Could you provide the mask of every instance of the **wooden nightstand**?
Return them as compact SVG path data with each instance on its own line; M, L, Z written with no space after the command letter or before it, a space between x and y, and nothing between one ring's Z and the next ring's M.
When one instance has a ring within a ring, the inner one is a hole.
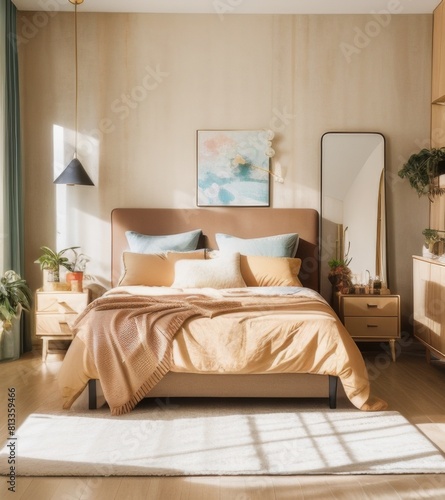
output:
M339 295L339 315L341 320L353 339L357 341L389 342L391 350L392 360L396 361L395 348L395 341L400 338L400 295Z
M45 361L49 352L49 341L54 340L72 340L73 334L71 330L71 326L77 317L86 307L90 300L90 296L89 291L78 292L44 291L40 289L36 291L36 314L35 318L36 328L36 336L42 337L42 361Z

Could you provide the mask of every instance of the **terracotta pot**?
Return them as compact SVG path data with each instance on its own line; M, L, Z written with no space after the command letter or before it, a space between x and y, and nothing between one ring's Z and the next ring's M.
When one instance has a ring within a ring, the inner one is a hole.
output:
M70 272L66 273L66 280L70 287L70 291L81 292L83 289L83 272Z

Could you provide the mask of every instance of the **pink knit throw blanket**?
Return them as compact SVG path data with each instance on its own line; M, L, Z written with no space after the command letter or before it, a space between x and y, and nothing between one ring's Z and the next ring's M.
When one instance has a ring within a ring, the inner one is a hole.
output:
M200 295L188 296L181 295L164 297L130 296L111 296L98 299L89 305L79 317L73 327L74 331L84 342L96 365L105 397L110 407L112 415L119 415L131 411L169 370L171 359L172 339L186 320L194 316L210 316L242 306L239 302L228 300L215 301Z

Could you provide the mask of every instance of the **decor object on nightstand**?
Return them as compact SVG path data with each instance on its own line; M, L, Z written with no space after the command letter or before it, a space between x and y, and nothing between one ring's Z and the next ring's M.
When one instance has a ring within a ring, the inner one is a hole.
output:
M401 170L397 174L402 178L407 178L411 186L415 189L420 197L424 195L428 196L429 200L433 202L435 196L440 196L445 194L445 188L441 187L439 181L440 175L445 174L445 147L440 148L424 149L417 153L412 154Z
M424 256L434 257L435 256L440 256L444 254L445 231L427 228L422 231L422 233L425 239L424 247L428 253L426 256L424 251Z
M345 253L344 244L348 227L343 229L343 225L339 224L337 229L337 236L335 258L332 258L328 263L330 270L328 276L329 280L333 286L333 304L335 304L334 296L337 292L348 294L353 287L352 280L352 273L349 265L352 260L349 256L350 243Z
M49 341L72 340L73 336L71 327L77 317L86 307L90 300L90 294L89 290L77 292L65 291L46 291L39 289L36 293L36 314L35 318L36 328L36 336L41 337L43 342L42 349L42 360L45 361L49 352Z
M75 291L82 291L83 275L88 258L83 254L78 252L79 246L69 247L57 252L46 246L42 246L41 249L44 253L34 262L40 264L41 269L44 271L43 288L46 291L64 291L71 290L71 282L76 280ZM66 277L67 283L60 283L60 267L64 267L68 272Z
M17 359L20 355L20 319L22 310L29 311L31 306L31 291L25 280L12 270L5 272L0 281L0 360L10 360Z
M39 264L44 273L43 282L43 289L46 291L65 291L69 289L69 286L65 283L60 283L60 267L64 267L68 270L70 270L71 262L65 254L70 250L76 249L80 247L71 247L60 250L62 251L57 252L46 246L39 247L43 253L35 262Z
M337 292L348 293L353 286L352 281L352 276L351 271L348 265L352 259L347 259L346 261L342 259L331 259L328 263L330 270L328 276L329 280Z
M71 248L73 256L71 263L69 267L67 267L68 271L66 274L66 280L69 285L70 291L81 292L83 289L83 281L84 279L86 266L89 260L83 253L79 253L76 249L80 247L76 247L72 249Z

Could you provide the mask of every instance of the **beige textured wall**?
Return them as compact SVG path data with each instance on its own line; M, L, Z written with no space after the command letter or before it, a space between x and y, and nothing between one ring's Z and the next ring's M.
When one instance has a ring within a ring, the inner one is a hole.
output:
M63 12L47 17L46 23L32 13L20 13L18 26L22 97L23 147L26 199L26 274L33 288L40 286L41 274L34 262L41 245L79 245L93 259L88 269L107 287L110 274L110 212L116 206L173 207L195 207L195 135L197 129L272 128L276 133L274 147L285 172L285 184L272 183L272 205L276 207L319 207L320 138L327 131L379 131L387 139L389 258L391 288L402 295L402 309L406 327L411 310L411 255L421 252L421 230L428 225L428 206L396 174L406 158L430 137L431 15L367 16L318 16L226 15L223 19L216 15L79 14L79 102L80 158L97 187L57 187L51 183L57 172L71 159L74 121L73 16Z

